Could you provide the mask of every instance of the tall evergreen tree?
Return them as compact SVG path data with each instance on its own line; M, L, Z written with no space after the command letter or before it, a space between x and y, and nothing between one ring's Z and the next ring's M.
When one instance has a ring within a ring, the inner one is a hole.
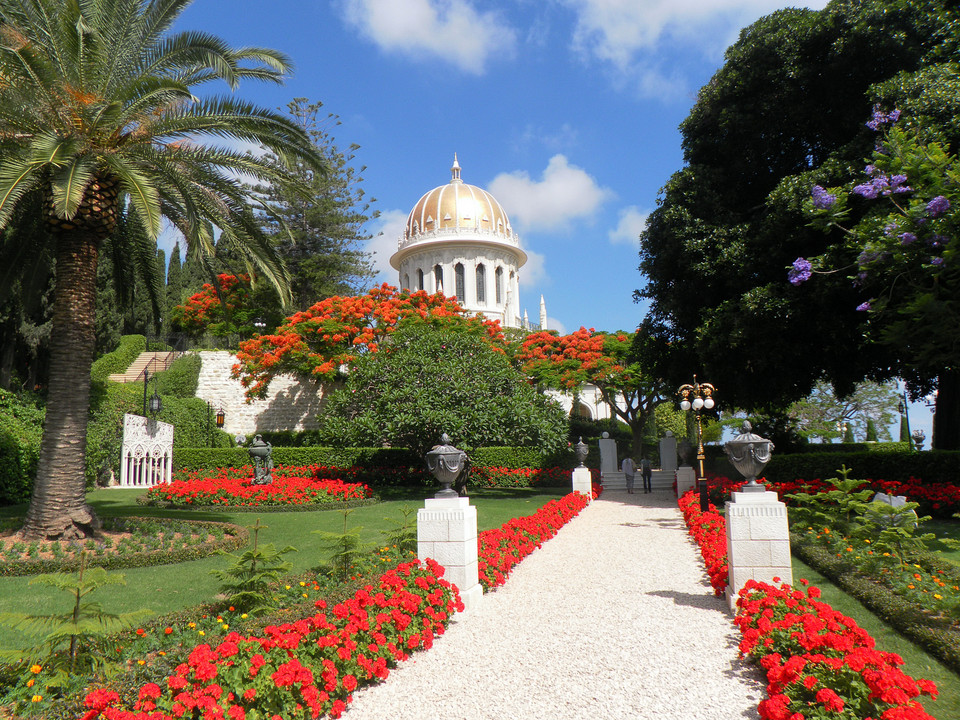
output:
M171 320L173 308L182 303L184 299L183 275L179 241L177 241L172 249L167 269L166 278L165 310L163 316L163 325L166 332L173 331Z
M260 215L264 231L276 241L278 250L287 262L291 277L291 290L294 306L302 310L323 299L337 295L356 295L366 290L373 275L370 254L360 249L371 236L363 230L366 223L380 214L372 210L361 187L363 167L357 169L352 166L357 145L351 145L347 153L340 152L326 127L339 125L338 119L332 113L323 121L317 120L322 103L311 103L305 98L295 98L286 108L293 121L308 133L316 149L326 160L329 171L324 174L317 173L302 162L296 168L297 176L311 189L308 196L290 194L281 185L261 186L255 188L264 200L266 211Z

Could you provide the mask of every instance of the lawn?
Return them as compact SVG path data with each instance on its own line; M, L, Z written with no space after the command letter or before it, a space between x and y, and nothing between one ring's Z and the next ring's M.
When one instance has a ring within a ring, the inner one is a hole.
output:
M298 550L285 557L293 564L293 574L304 573L325 560L320 536L312 533L316 530L343 532L344 512L336 510L285 512L246 512L170 510L140 506L135 502L142 490L104 489L91 492L87 500L101 514L213 520L251 527L259 517L261 526L260 543L273 543L278 548L293 546ZM96 596L108 612L122 613L145 608L159 615L196 606L215 597L220 583L209 570L227 567L228 558L214 556L185 563L121 570L127 585L105 589ZM561 488L541 490L512 488L477 490L471 494L471 503L477 507L479 531L498 527L513 517L531 515L549 500L561 497L568 492ZM384 494L385 502L353 509L347 517L348 528L362 526L361 537L371 543L381 542L383 533L393 528L392 522L402 522L407 511L410 523L415 523L417 509L423 507L423 499L432 495L432 489L392 489ZM29 585L30 577L0 577L0 612L11 611L45 614L67 609L68 599L53 589ZM0 648L22 648L26 641L19 633L0 627ZM0 516L22 516L26 507L0 508Z

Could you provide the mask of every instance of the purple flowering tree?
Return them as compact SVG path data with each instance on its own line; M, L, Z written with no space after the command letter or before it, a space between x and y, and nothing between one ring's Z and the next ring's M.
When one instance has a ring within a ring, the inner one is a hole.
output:
M866 314L868 336L872 341L889 347L902 361L898 370L917 394L938 388L935 448L960 448L960 343L960 215L960 174L956 157L938 142L925 140L918 129L898 126L899 113L876 110L868 125L882 135L861 179L845 187L812 187L805 208L814 225L825 230L841 228L850 256L857 255L854 264L843 268L834 267L828 257L798 258L788 270L787 280L797 286L819 273L846 272L863 293L863 301L856 309Z

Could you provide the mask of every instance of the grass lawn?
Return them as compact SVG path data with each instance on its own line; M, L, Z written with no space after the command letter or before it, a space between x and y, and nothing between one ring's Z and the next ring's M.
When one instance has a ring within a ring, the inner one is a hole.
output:
M261 526L260 544L272 543L278 548L293 546L298 550L284 557L293 564L293 574L304 573L326 560L320 536L313 534L314 530L343 531L344 511L248 512L170 510L140 506L135 502L142 490L103 489L91 492L87 500L100 514L180 518L222 521L250 527L259 517ZM126 585L105 588L92 596L109 612L120 613L146 608L159 615L196 606L215 597L220 583L209 571L215 568L226 568L229 558L212 556L180 564L118 570L125 576ZM530 515L551 499L562 497L567 491L559 489L503 489L477 490L471 496L471 503L477 507L479 531L498 527L511 518ZM403 522L404 511L410 511L409 520L415 527L416 509L423 507L423 499L432 495L433 489L390 489L379 504L356 508L347 517L348 528L361 527L364 541L380 543L384 532L394 528L390 521ZM45 614L67 610L68 596L51 588L29 585L30 577L2 577L0 581L0 612L11 611ZM18 633L0 626L0 648L20 648L27 641ZM24 515L26 506L0 509L0 516Z
M928 713L939 720L949 720L960 717L960 677L912 642L901 635L821 574L795 557L792 562L794 579L797 584L802 577L822 590L822 599L840 612L852 618L873 637L879 650L896 653L906 661L902 669L912 677L929 679L936 683L940 693L937 700L926 699L924 706Z

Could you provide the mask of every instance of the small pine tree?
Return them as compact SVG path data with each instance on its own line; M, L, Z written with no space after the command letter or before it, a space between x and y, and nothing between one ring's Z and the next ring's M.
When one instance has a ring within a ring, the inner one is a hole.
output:
M236 555L222 551L218 553L234 559L233 564L225 570L211 569L210 573L222 581L220 591L234 607L250 614L261 614L271 608L270 591L271 585L279 582L282 576L291 570L292 564L281 559L285 554L297 551L294 547L288 546L278 552L272 544L258 546L258 532L269 527L261 525L258 517L252 528L253 533L252 548L240 555Z
M906 415L901 415L900 422L900 427L899 438L900 442L910 443L911 440L908 422Z
M868 418L866 426L866 442L874 442L878 441L878 434L877 427L875 422L872 418Z
M852 424L847 422L844 427L843 442L846 443L855 443L856 441Z

